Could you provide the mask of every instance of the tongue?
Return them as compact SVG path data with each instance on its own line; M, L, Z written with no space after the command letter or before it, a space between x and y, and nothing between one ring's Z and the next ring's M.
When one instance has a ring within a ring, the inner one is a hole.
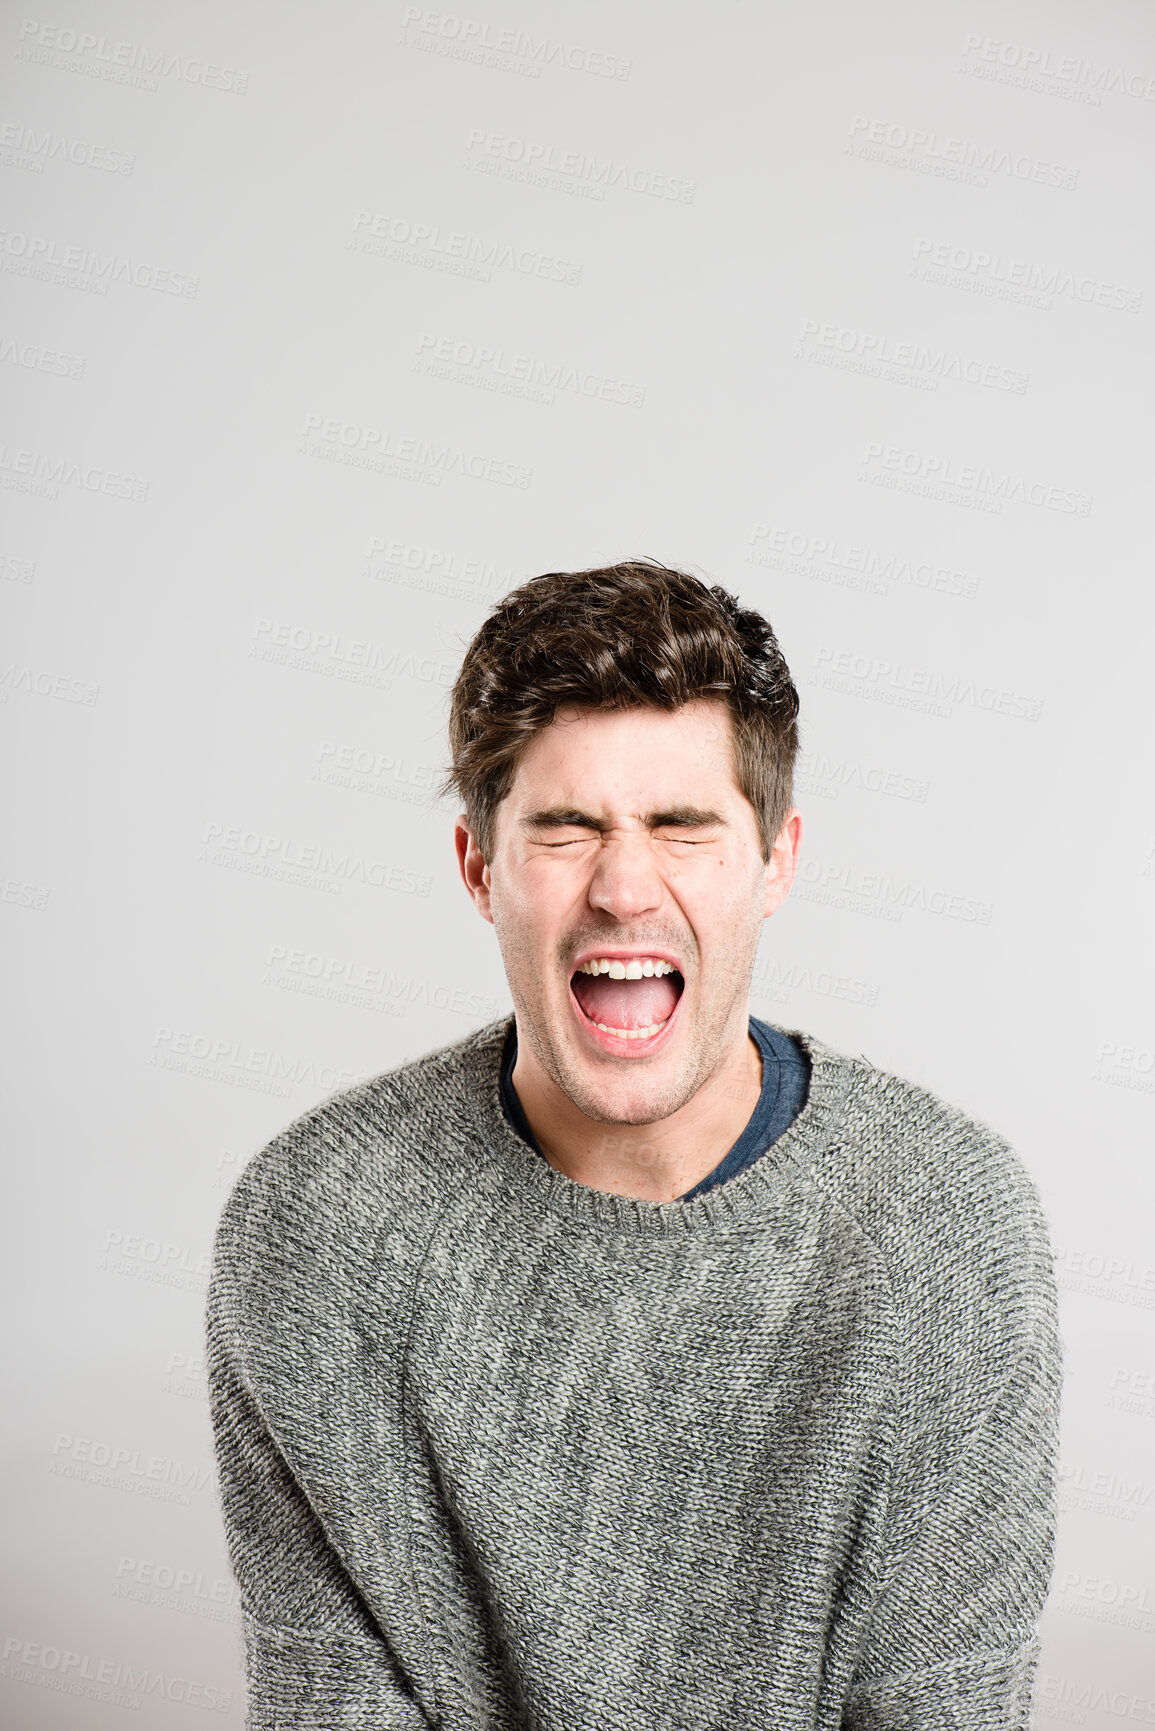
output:
M572 990L584 1013L593 1021L611 1028L640 1029L665 1021L672 1012L678 999L680 986L673 974L632 980L616 980L607 976L576 973L572 981Z

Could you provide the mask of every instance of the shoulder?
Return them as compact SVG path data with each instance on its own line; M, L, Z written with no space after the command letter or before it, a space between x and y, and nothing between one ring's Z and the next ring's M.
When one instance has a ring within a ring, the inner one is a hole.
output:
M951 1224L973 1236L981 1229L987 1237L1018 1233L1023 1225L1042 1218L1037 1188L1023 1161L1006 1136L989 1123L906 1076L874 1064L866 1056L841 1053L808 1035L801 1036L814 1064L838 1068L844 1080L842 1113L825 1161L828 1177L836 1177L848 1200L880 1233L917 1236L921 1229L938 1231Z
M230 1192L218 1219L213 1246L213 1269L267 1274L272 1263L299 1270L304 1261L346 1261L355 1250L367 1255L387 1228L405 1232L436 1212L466 1154L471 1122L467 1102L476 1074L495 1061L509 1021L504 1017L455 1042L342 1089L303 1112L252 1155Z
M845 1089L837 1129L814 1160L813 1180L849 1214L877 1250L885 1266L897 1307L911 1331L926 1342L960 1334L983 1339L987 1348L1002 1337L1009 1352L1048 1324L1054 1306L1053 1273L1047 1227L1037 1186L1018 1152L998 1129L912 1079L804 1036L814 1063L841 1071Z

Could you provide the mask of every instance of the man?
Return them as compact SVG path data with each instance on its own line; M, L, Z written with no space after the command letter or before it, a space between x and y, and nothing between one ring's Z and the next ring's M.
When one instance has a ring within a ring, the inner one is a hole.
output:
M450 781L466 807L455 832L461 874L479 913L495 927L516 1013L450 1046L340 1093L303 1115L252 1160L227 1201L217 1233L207 1319L211 1405L229 1550L243 1599L252 1728L605 1731L1024 1731L1051 1557L1059 1362L1047 1236L1033 1184L1003 1138L917 1086L798 1029L778 1030L748 1014L758 932L789 891L802 825L791 795L798 698L771 628L721 589L647 563L531 580L496 606L469 648L452 695Z

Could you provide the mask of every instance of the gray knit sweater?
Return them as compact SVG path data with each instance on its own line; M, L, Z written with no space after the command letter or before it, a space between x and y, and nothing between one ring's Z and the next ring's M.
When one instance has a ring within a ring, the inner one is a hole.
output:
M1036 1625L1051 1567L1059 1358L1047 1233L1033 1184L1003 1138L921 1088L792 1028L813 1063L808 1103L786 1133L743 1173L691 1202L628 1199L580 1184L546 1164L505 1122L497 1093L503 1019L460 1042L342 1092L304 1114L252 1159L225 1204L216 1235L206 1321L211 1411L228 1547L242 1597L252 1731L529 1731L1017 1731L1028 1726Z

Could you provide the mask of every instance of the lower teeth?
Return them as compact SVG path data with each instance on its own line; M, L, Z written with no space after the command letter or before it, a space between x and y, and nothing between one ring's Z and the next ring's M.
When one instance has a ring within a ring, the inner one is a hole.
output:
M666 1024L665 1020L643 1029L635 1030L629 1030L609 1027L605 1024L595 1023L599 1030L607 1032L619 1038L630 1039L642 1039L651 1037L659 1032Z

